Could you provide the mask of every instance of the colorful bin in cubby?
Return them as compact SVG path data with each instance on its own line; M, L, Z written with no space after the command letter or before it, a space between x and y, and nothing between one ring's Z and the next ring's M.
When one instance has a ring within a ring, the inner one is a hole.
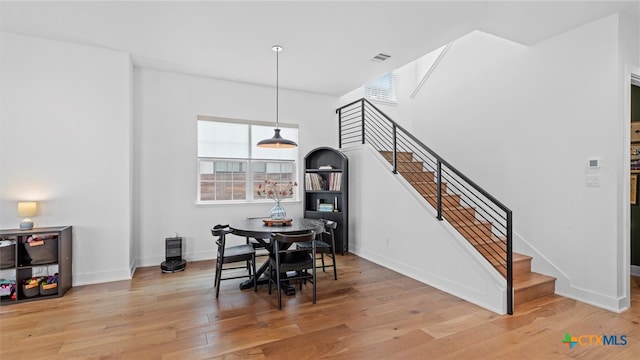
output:
M22 291L25 297L31 297L36 296L40 294L39 286L40 282L39 281L34 283L22 284Z
M16 245L15 240L0 240L0 269L3 269L15 267Z
M54 263L57 261L58 253L58 243L57 239L41 239L35 240L34 241L25 243L24 246L26 251L28 255L31 260L30 264L33 265Z
M39 287L40 289L40 295L53 295L57 294L58 290L58 283L56 283L46 284L45 282L41 282Z

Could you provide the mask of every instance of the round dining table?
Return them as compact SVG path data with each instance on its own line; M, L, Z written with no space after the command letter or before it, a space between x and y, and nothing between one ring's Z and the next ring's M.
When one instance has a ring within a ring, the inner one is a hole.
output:
M271 245L269 240L274 233L294 233L308 231L314 231L320 234L324 229L324 224L322 220L297 217L292 219L289 225L268 225L270 219L262 218L249 218L235 221L229 224L230 232L235 235L254 239L263 246L267 251L271 252ZM268 279L261 277L269 267L269 262L267 261L257 270L255 275L259 284L263 284L268 283ZM240 289L246 289L253 288L253 280L252 278L240 284ZM295 288L288 286L286 290L287 295L295 294Z

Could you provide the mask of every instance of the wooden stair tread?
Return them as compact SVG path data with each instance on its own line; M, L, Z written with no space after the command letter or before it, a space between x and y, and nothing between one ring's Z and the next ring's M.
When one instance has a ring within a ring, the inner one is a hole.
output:
M556 278L549 276L533 272L529 272L527 273L518 275L513 277L513 289L518 290L524 289L544 283L555 282Z
M487 229L491 229L492 225L490 222L477 220L478 219L469 220L471 219L465 219L461 220L455 219L451 219L451 224L455 227L482 227Z
M506 277L506 240L492 233L493 223L476 218L476 208L462 205L460 195L446 193L446 183L442 182L441 186L442 196L441 201L442 215L501 275ZM512 257L514 305L518 305L543 297L555 294L555 278L547 275L531 272L531 256L513 252ZM396 169L418 192L432 207L437 208L437 185L434 172L426 170L423 162L415 161L411 152L396 152ZM382 156L393 165L393 152L387 151L380 151Z

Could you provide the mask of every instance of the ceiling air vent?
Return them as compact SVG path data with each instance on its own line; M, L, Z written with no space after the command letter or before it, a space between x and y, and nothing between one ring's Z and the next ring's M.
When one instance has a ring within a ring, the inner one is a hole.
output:
M385 53L380 53L378 54L369 60L374 61L381 62L386 60L391 57L389 56L391 55L383 54Z

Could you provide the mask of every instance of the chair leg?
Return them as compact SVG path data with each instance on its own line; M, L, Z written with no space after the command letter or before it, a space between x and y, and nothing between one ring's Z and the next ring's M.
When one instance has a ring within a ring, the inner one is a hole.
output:
M316 304L316 270L315 263L312 269L312 287L313 297L312 295L313 300L313 304Z
M216 259L215 271L214 276L214 287L217 287L217 283L218 281L217 277L218 273L218 260Z
M272 291L271 292L272 287L273 277L273 268L270 264L269 266L268 271L269 280L268 278L268 294L271 295Z
M325 271L325 266L324 253L321 253L321 257L322 269L324 273Z
M216 286L216 298L218 298L219 294L221 277L222 267L222 261L219 261L219 259L216 260L217 265L216 270L216 278L215 282Z
M278 310L281 310L282 308L281 295L281 277L279 269L276 269L276 287L278 306Z
M256 255L252 256L252 274L253 278L254 292L257 292L257 288L256 269L256 263L255 256Z
M337 280L337 269L335 257L335 254L334 254L332 259L333 267L334 276L334 280Z

